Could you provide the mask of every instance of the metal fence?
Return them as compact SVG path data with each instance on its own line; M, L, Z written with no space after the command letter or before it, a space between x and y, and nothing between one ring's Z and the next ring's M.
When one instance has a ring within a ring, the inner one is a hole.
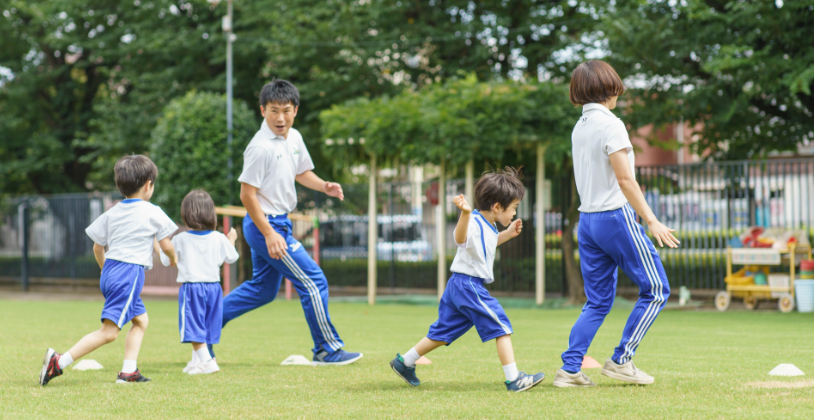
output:
M721 289L725 273L725 250L729 241L754 225L801 230L807 243L814 242L814 159L788 159L784 160L726 162L638 167L635 172L646 199L657 216L667 225L677 229L676 234L682 243L679 249L659 249L669 279L673 286L707 289ZM83 279L98 279L100 271L92 253L92 242L83 231L94 219L122 198L118 193L16 197L0 201L0 282L22 282L24 278ZM434 289L437 281L437 211L437 181L384 183L377 186L378 230L378 285L380 290ZM331 285L365 287L367 283L367 185L346 185L344 202L306 189L299 189L299 212L316 216L319 221L319 259ZM534 217L535 189L533 183L527 183L527 194L518 209L518 217L523 219L526 227L524 234L500 247L495 262L495 281L492 290L510 293L534 292ZM563 267L562 231L567 221L562 215L570 203L569 191L572 173L551 180L551 209L546 211L546 292L561 292L568 288ZM447 182L447 230L445 234L449 266L455 253L453 233L459 212L451 203L453 197L464 192L464 180L453 179ZM175 271L157 265L148 272L147 285L175 287ZM234 272L239 280L251 277L251 258L245 255ZM305 222L299 230L305 246L313 252L313 228ZM622 273L619 286L633 285ZM240 247L246 255L248 247L243 243Z

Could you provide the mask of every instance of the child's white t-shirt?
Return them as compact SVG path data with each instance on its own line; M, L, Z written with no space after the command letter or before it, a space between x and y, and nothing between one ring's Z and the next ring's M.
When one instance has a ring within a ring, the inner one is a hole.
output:
M177 225L166 215L160 207L139 199L125 199L117 204L97 218L86 230L86 234L98 245L109 247L105 255L106 259L141 265L147 270L151 269L153 263L154 239L161 240L169 236L178 229Z
M630 140L624 123L602 104L591 103L583 106L583 114L577 123L572 133L572 153L576 185L581 202L579 212L591 213L615 210L625 205L627 201L619 185L608 156L625 148L635 177L635 158Z
M223 263L233 263L238 260L239 256L235 248L224 234L216 231L186 231L174 236L171 241L174 245L177 257L178 283L219 282L220 276L219 269ZM169 266L170 262L168 257L162 252L160 256L161 263L165 266Z
M257 197L263 211L267 215L277 216L292 212L297 206L297 197L295 183L295 176L315 168L300 133L294 128L290 129L287 138L274 134L264 120L259 131L255 135L245 150L243 169L238 181L258 188Z
M486 284L494 282L493 268L498 242L498 231L495 225L491 224L477 209L471 213L465 244L455 243L458 247L456 255L451 266L451 272L467 275L484 279Z

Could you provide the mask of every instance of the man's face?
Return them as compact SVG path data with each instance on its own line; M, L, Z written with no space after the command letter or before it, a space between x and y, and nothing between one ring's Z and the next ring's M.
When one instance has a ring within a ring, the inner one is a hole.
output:
M287 138L288 133L293 124L295 118L297 114L298 107L295 107L292 103L284 104L270 102L263 106L260 107L261 113L274 134Z

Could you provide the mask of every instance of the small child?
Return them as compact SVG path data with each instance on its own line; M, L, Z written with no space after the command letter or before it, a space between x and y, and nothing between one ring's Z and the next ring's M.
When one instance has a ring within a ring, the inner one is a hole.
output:
M116 383L145 382L150 380L142 375L137 367L137 358L148 323L148 317L140 295L144 282L145 270L151 269L153 245L156 239L172 265L176 264L176 255L169 237L177 229L177 225L157 206L149 203L158 172L157 168L149 158L141 155L132 155L121 158L114 167L116 187L126 198L96 219L85 231L94 242L93 249L97 262L102 270L100 284L105 302L101 317L102 325L100 329L85 336L66 353L60 354L49 348L46 353L39 379L40 384L44 386L53 378L62 375L64 369L73 362L98 348L115 340L123 326L132 320L133 324L126 337L123 370L118 374Z
M454 235L458 250L451 267L453 273L448 282L440 303L438 320L430 326L429 334L403 356L399 354L389 363L393 370L410 385L417 386L421 383L415 373L415 363L422 356L443 345L448 345L464 334L474 325L483 342L496 339L497 351L505 374L507 390L517 392L528 390L541 382L545 376L542 372L532 375L517 371L511 340L512 327L502 307L496 299L491 296L483 285L494 282L493 267L497 246L519 235L522 229L522 220L512 221L517 207L524 196L525 189L519 178L519 171L508 167L503 171L484 174L475 185L475 200L482 210L473 210L462 194L452 201L462 211ZM507 227L505 231L498 233L496 221Z
M220 281L219 267L224 263L234 263L239 257L235 247L237 233L233 227L226 236L217 231L217 218L214 202L208 193L202 190L193 190L182 200L181 211L182 221L189 230L173 237L171 241L176 251L178 260L178 273L177 282L182 283L179 293L179 332L182 343L192 343L192 358L182 372L193 375L219 372L219 367L207 348L207 344L219 344L222 327L223 297ZM156 243L156 249L164 266L171 264L168 256L159 251Z

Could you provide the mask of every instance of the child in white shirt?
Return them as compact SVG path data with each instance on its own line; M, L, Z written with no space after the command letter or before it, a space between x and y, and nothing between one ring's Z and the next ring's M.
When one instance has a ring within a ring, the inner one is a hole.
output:
M171 241L178 257L178 273L177 282L182 283L179 293L179 331L182 343L191 343L193 348L192 357L183 371L190 374L207 374L219 371L218 365L207 349L207 344L219 344L222 327L223 293L220 284L220 268L223 263L234 263L239 257L235 247L237 233L233 227L227 235L217 232L217 217L214 203L209 194L202 190L192 190L184 199L181 206L182 221L190 230L175 235ZM169 258L155 247L163 265L170 265Z

